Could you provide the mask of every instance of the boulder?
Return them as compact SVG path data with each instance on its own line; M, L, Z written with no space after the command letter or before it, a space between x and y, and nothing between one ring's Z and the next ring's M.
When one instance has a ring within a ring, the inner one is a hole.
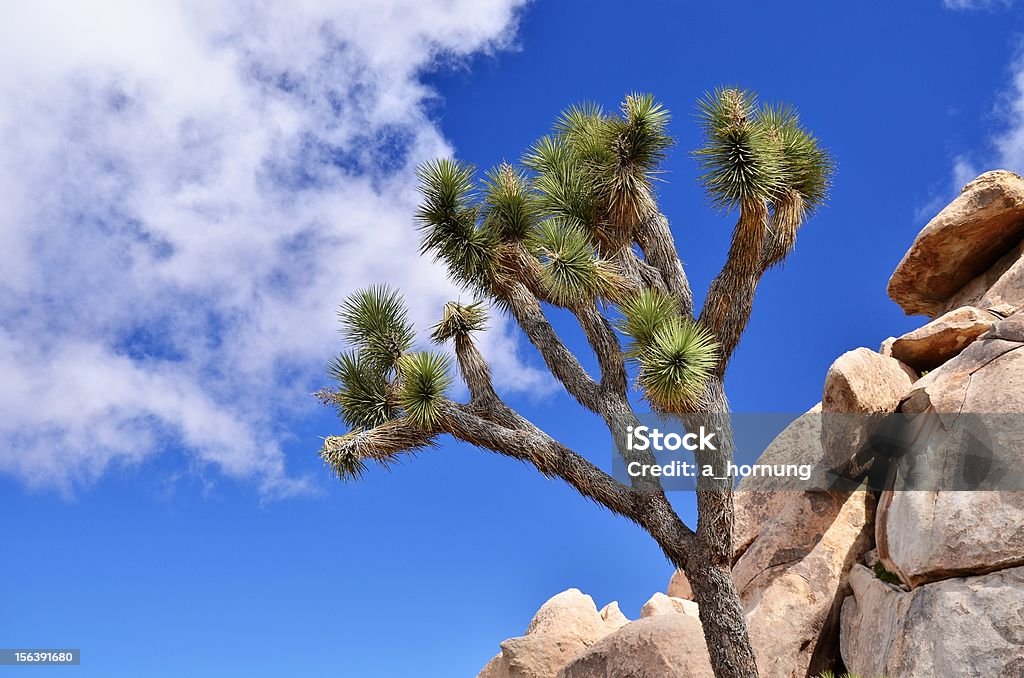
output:
M760 533L763 528L779 515L787 504L809 488L822 488L830 486L827 476L831 465L824 457L821 445L821 402L790 423L768 446L756 461L757 464L808 464L813 468L811 480L804 481L796 477L764 477L746 476L740 480L734 498L734 546L735 558L739 558Z
M667 591L667 595L671 597L687 600L693 600L693 592L687 577L682 569L677 569L673 574L668 585Z
M511 638L500 644L501 652L489 662L479 674L477 678L554 678L562 668L578 654L621 626L623 618L616 604L613 610L610 605L599 613L592 598L573 588L558 594L544 603L531 621L524 636Z
M691 600L671 597L657 591L641 608L641 618L645 618L662 614L687 614L699 619L699 608L697 604Z
M990 268L970 281L957 293L948 300L943 311L952 310L962 306L969 305L988 310L999 311L1001 315L1007 316L1024 307L1024 242L1021 242L1000 259Z
M621 611L617 602L613 601L600 610L599 614L606 625L611 630L619 629L630 621Z
M960 195L925 226L917 236L888 282L888 295L909 314L924 314L934 316L945 308L949 299L973 279L991 267L1024 237L1024 180L1016 174L1002 169L985 173L965 186Z
M1014 568L982 576L952 579L925 585L908 592L879 580L867 567L856 565L849 576L853 594L843 603L840 638L842 658L848 670L862 676L913 676L917 678L945 678L953 675L968 678L1017 678L1024 675L1024 568Z
M560 678L714 678L700 620L686 614L659 614L629 623L582 652L558 674Z
M832 665L837 649L840 604L847 592L847 572L871 546L871 523L874 504L873 495L867 492L809 491L792 498L781 513L764 527L762 532L733 567L733 575L745 612L749 634L757 656L761 677L794 677L814 675Z
M918 381L901 408L914 417L910 422L914 444L909 447L894 476L894 486L881 495L876 528L876 540L881 563L910 587L955 576L983 573L1024 563L1024 452L1020 444L1024 430L1024 315L996 323L984 339L974 342L957 357Z
M744 477L735 496L737 558L732 573L743 605L762 676L801 676L830 667L837 650L839 602L846 593L845 573L870 546L873 497L865 492L823 491L830 486L830 462L825 458L821 442L822 408L820 403L782 430L757 460L758 464L808 464L813 468L809 482L790 477Z
M988 330L1000 318L992 313L970 306L965 306L945 313L922 327L901 336L892 343L890 356L920 371L924 371L934 369L960 353L964 348Z
M895 359L864 348L857 348L842 355L833 363L826 374L822 402L821 444L826 457L836 470L845 470L850 466L856 454L868 440L875 427L888 415L895 411L917 377L916 372Z

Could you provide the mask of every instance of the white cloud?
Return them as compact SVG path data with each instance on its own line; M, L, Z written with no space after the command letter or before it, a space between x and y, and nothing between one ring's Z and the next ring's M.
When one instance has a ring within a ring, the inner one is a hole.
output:
M999 108L1000 115L1004 122L1004 127L995 139L995 145L998 152L1000 166L1024 174L1024 46L1023 46L1014 62L1011 71L1011 83L1004 95Z
M0 272L0 469L37 486L71 489L98 477L113 464L133 463L180 442L198 465L212 464L230 477L253 479L267 495L299 491L304 481L289 477L277 422L311 404L306 395L328 355L339 347L333 310L346 293L372 281L387 281L405 290L423 328L453 291L436 267L418 257L411 215L416 197L410 169L421 160L452 151L422 107L432 95L418 76L436 62L509 46L520 0L349 0L341 5L309 0L285 3L49 2L8 7L0 31ZM485 347L505 388L528 390L548 387L545 375L519 362L516 343L499 322Z
M1006 169L1024 174L1024 43L1008 69L1010 76L1008 86L996 96L996 103L993 118L996 122L996 127L988 136L983 149L958 155L954 160L952 171L953 186L956 191L983 171L994 169Z
M998 94L993 119L997 121L995 130L987 135L982 148L963 152L954 157L947 186L943 181L940 189L915 211L915 220L922 222L927 221L949 202L950 198L958 194L964 186L985 171L1004 168L1024 175L1024 43L1009 68L1010 78L1007 88Z
M948 9L959 11L968 10L991 10L1011 7L1015 0L943 0L943 5Z

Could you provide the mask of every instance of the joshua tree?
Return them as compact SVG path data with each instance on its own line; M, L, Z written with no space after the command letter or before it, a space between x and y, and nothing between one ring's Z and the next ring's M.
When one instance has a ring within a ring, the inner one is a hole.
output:
M626 429L639 423L630 394L636 392L658 413L680 420L690 431L699 426L720 429L718 452L698 452L698 468L712 463L720 478L731 455L732 437L723 382L725 370L749 318L756 288L766 270L784 260L793 248L798 230L826 198L832 161L789 106L760 105L752 92L725 87L707 95L697 105L706 143L694 153L703 171L700 178L714 206L738 214L727 262L710 287L699 316L668 223L657 204L653 180L672 141L667 132L669 113L649 95L628 95L616 115L590 105L569 108L522 159L522 169L503 163L478 181L472 167L447 158L428 163L418 170L422 200L417 215L424 253L444 263L451 278L474 295L474 303L448 302L431 338L440 345L451 341L458 370L469 391L468 403L457 403L446 397L451 381L449 360L444 353L411 350L416 339L401 296L386 287L372 287L354 294L341 307L340 318L350 349L333 360L327 370L339 384L318 394L324 402L335 405L350 433L326 438L320 455L342 479L358 478L371 461L386 466L401 455L432 446L445 434L487 450L526 462L547 476L560 478L586 497L639 525L655 539L668 559L687 574L695 594L714 671L719 678L758 675L736 588L731 579L733 507L732 482L702 477L697 482L698 519L695 532L679 518L656 478L641 476L623 484L525 419L496 394L488 367L472 336L485 329L487 307L509 314L539 352L551 373L581 406L603 417L620 454L628 461L653 462L651 455L627 449ZM597 359L601 374L590 375L560 338L546 316L545 307L565 308L576 317Z

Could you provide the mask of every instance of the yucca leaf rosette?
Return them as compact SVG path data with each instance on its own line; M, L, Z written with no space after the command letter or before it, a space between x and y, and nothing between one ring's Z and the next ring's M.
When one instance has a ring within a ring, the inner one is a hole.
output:
M459 336L463 336L486 329L487 317L486 309L483 302L479 301L468 304L463 304L454 300L446 303L443 309L441 320L433 328L431 338L434 342L440 344Z
M472 166L447 158L426 163L418 169L419 188L422 198L416 217L421 235L421 253L428 254L445 264L452 279L467 288L488 292L492 281L495 253L499 241L498 234L485 224L478 224L480 209L474 193L474 170Z
M368 429L379 425L393 418L396 414L390 391L390 386L384 374L365 363L360 361L355 353L347 352L337 356L328 363L326 372L341 385L332 395L340 417L346 425L353 429Z
M540 273L541 281L549 301L557 305L572 307L581 302L595 300L599 295L615 299L625 284L615 270L613 265L598 256L587 232L581 227L563 219L547 219L531 235L529 243L532 252L541 263Z
M623 319L618 327L632 340L626 354L638 367L637 385L655 410L665 412L683 412L692 411L701 404L705 388L717 365L719 347L712 334L692 320L680 316L676 301L660 290L646 289L628 298L622 305Z
M359 360L382 374L386 374L395 368L398 358L411 347L415 337L415 331L409 319L404 301L397 291L386 286L375 285L356 292L345 300L338 311L343 336L350 345L356 347Z
M440 416L440 407L451 384L450 369L450 359L445 355L433 352L422 351L403 355L399 365L399 384L396 396L397 402L405 417L420 428L429 429L436 424Z

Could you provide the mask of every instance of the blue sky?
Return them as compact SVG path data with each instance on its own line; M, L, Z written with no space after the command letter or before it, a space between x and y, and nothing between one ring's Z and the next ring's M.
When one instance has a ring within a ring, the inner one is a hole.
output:
M839 353L919 326L885 297L885 282L918 229L975 173L999 166L1024 171L1024 67L1020 5L1004 2L730 4L650 2L639 8L599 2L488 3L311 3L284 10L237 6L19 10L6 24L1 42L0 203L0 524L7 543L0 551L0 646L81 647L82 667L35 671L43 675L472 676L549 596L575 585L603 604L617 599L628 616L666 583L671 570L647 536L521 465L453 443L348 486L333 481L316 456L320 437L340 429L306 394L323 381L318 368L338 346L333 311L345 292L382 279L405 288L425 328L452 292L436 269L415 257L413 165L448 151L481 167L517 157L565 105L588 98L611 108L630 90L651 91L672 110L678 146L666 164L661 199L699 298L723 261L732 221L709 210L695 180L693 102L706 88L738 83L794 105L839 161L831 204L806 227L789 262L762 282L752 321L728 373L728 392L736 411L802 411L818 400L825 370ZM607 467L610 448L598 422L553 388L529 347L499 321L484 346L509 401L558 437ZM679 510L691 517L689 498L679 495ZM579 346L570 323L557 324Z

